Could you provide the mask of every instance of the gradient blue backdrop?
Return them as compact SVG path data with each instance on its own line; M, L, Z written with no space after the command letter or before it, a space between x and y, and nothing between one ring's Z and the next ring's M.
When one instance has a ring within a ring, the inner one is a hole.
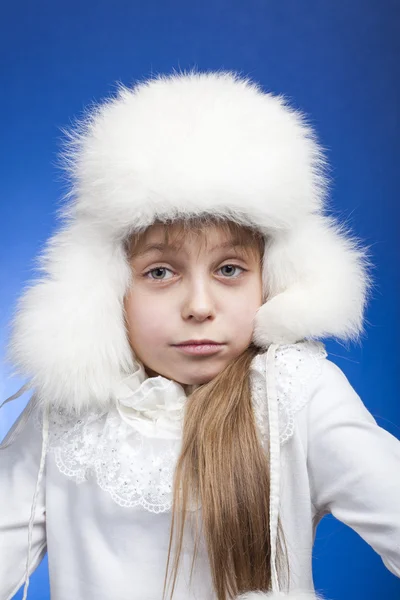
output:
M267 90L284 93L311 117L332 164L332 198L336 215L347 223L370 246L375 266L376 289L367 313L367 333L361 347L346 348L330 341L327 346L331 359L338 363L381 426L400 438L398 322L399 282L398 206L397 201L399 149L399 3L395 1L343 0L328 1L208 0L198 2L159 0L42 2L25 0L3 4L0 35L2 93L0 99L2 167L0 229L1 259L0 366L0 391L3 399L17 390L24 381L10 377L10 368L4 363L4 347L8 332L7 325L17 298L25 282L33 275L34 258L55 226L54 210L65 189L55 164L61 136L60 127L66 126L89 104L114 92L116 80L128 85L145 76L174 69L235 69L260 81ZM313 560L316 588L328 599L399 600L400 581L385 568L379 556L352 530L328 515L318 527ZM46 558L32 577L28 598L46 600L49 596ZM0 416L1 438L29 399L27 395L2 409Z

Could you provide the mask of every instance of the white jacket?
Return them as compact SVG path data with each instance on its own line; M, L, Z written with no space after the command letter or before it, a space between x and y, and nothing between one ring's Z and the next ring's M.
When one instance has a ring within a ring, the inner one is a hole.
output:
M162 377L148 378L140 371L121 383L116 391L116 405L107 412L93 411L77 420L57 410L50 413L45 467L39 485L32 537L29 572L36 569L47 549L52 600L161 600L169 536L172 474L179 447L183 395L179 385ZM400 578L400 442L378 425L339 367L328 359L323 343L302 342L294 344L274 346L253 360L251 374L255 415L262 442L271 452L271 540L274 547L278 507L288 549L291 578L289 598L313 598L312 550L316 527L323 515L329 512L356 531L380 556L390 571ZM0 600L10 600L24 581L28 542L28 527L42 451L42 416L32 400L4 440L0 458ZM214 600L204 545L199 555L191 588L188 583L191 560L191 535L186 534L183 562L174 599L179 600ZM243 598L280 597L280 592L270 595L246 594Z

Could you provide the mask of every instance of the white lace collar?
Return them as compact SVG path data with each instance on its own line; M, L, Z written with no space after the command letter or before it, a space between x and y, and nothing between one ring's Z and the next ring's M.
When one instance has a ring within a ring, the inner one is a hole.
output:
M92 478L119 506L128 507L140 506L149 511L158 513L170 510L172 503L172 487L175 464L180 451L183 410L186 397L181 385L160 376L149 379L140 364L139 369L121 381L113 392L115 405L107 412L92 411L79 418L59 409L52 409L49 416L49 435L48 450L54 454L56 464L60 472L80 483ZM306 342L292 345L281 345L276 352L277 401L279 416L279 440L282 445L287 443L293 435L296 414L308 401L310 384L320 376L322 359L327 355L322 343ZM252 394L255 415L262 445L268 448L268 401L266 395L266 354L260 354L254 358L251 368ZM34 411L37 429L42 429L42 411Z
M113 391L113 395L116 408L120 416L127 424L147 437L156 437L166 439L177 439L181 437L184 407L187 398L183 387L178 383L162 376L148 377L142 363L137 363L137 368L132 374L120 381Z

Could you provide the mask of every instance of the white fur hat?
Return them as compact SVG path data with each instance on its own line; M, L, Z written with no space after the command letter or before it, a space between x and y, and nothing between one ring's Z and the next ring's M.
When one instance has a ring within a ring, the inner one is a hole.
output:
M253 341L258 346L331 336L342 339L357 339L362 331L363 314L370 280L366 250L346 230L324 213L327 193L326 161L312 129L301 112L290 107L283 97L264 92L257 84L232 72L193 72L152 78L129 88L120 85L116 96L93 108L67 136L66 162L73 184L61 213L63 225L47 244L40 258L41 278L31 283L19 300L7 353L18 373L29 378L39 397L78 410L94 404L107 408L111 389L120 378L133 370L135 360L127 338L122 301L132 281L123 243L130 233L148 228L156 219L166 221L209 214L254 227L265 235L263 278L265 302L255 316Z

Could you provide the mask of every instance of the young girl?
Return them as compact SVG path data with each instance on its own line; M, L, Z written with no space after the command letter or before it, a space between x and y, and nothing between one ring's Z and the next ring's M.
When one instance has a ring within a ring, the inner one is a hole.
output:
M264 92L257 84L230 72L192 73L151 78L130 89L121 86L116 97L93 109L69 136L65 158L72 176L72 188L62 212L63 227L50 239L41 257L42 276L23 293L14 318L9 348L16 372L30 380L15 396L32 387L34 392L28 406L7 435L0 452L0 599L10 600L23 582L25 599L30 576L48 550L51 600L158 600L162 598L212 600L290 597L297 600L313 599L312 548L317 523L328 511L358 532L396 576L400 577L400 442L387 431L379 427L340 369L328 357L320 338L357 339L362 331L363 313L371 281L366 250L326 212L325 157L305 116L289 106L283 97Z

